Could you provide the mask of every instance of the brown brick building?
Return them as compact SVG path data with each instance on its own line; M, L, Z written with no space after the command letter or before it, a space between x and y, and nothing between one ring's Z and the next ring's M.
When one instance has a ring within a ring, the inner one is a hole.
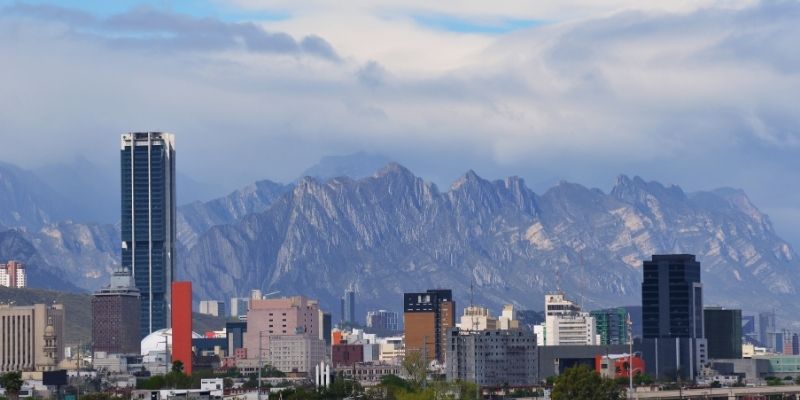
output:
M406 353L417 352L422 352L428 361L435 360L444 362L448 330L455 326L455 303L452 298L452 292L448 289L433 289L423 293L404 293L404 326Z
M332 362L335 367L346 366L352 366L357 363L360 363L364 361L364 344L347 344L343 343L341 344L332 345Z
M140 296L139 291L134 285L133 279L127 270L120 270L113 273L110 286L94 293L92 300L92 330L93 352L106 352L110 354L139 354L140 350L139 328L140 320Z

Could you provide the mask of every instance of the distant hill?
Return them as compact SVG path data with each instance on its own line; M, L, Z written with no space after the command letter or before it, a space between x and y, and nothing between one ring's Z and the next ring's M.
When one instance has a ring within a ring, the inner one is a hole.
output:
M71 345L91 343L91 295L87 294L72 293L48 290L26 288L22 289L14 289L0 286L0 303L19 305L48 304L59 303L64 305L66 314L65 327L65 345ZM218 330L224 327L226 319L193 313L193 331L202 334L207 331Z

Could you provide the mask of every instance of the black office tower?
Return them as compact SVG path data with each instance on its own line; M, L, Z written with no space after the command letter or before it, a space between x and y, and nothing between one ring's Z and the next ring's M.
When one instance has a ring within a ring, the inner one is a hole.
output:
M707 351L704 330L702 289L700 263L696 261L694 255L684 254L674 255L654 255L651 260L643 262L642 305L643 335L643 351L648 373L664 380L690 380L694 378L707 358Z
M122 266L132 271L135 283L141 295L140 333L142 337L170 325L170 293L175 267L176 210L175 205L175 143L173 134L154 132L123 134L121 144L121 206Z
M718 307L707 307L704 311L705 334L708 345L708 358L713 359L742 359L742 314L740 309L726 309Z

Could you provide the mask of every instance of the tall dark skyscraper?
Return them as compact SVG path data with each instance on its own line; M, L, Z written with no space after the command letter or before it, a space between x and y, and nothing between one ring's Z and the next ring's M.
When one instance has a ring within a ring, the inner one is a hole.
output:
M708 357L711 359L737 359L742 358L742 319L741 310L737 309L728 309L717 307L707 307L704 311L704 318L706 338L708 343Z
M352 288L345 291L344 298L344 322L353 325L357 324L356 323L355 310L355 292Z
M143 337L152 332L169 326L170 320L169 308L171 297L170 291L175 269L176 208L175 197L175 140L172 134L157 132L123 133L121 143L121 206L122 266L132 271L135 284L141 295L140 334Z
M654 255L650 261L644 261L642 291L643 349L648 371L659 377L675 379L691 379L695 377L700 367L707 360L707 344L705 339L701 274L700 263L696 261L694 255L683 254L673 255Z

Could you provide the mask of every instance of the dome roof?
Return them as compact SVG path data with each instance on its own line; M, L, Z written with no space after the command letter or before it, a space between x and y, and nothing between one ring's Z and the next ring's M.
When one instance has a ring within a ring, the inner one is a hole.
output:
M146 355L152 352L164 352L165 348L165 337L167 343L171 349L172 341L172 328L167 328L152 332L141 341L141 355ZM192 332L192 339L202 338L202 336L195 332Z

